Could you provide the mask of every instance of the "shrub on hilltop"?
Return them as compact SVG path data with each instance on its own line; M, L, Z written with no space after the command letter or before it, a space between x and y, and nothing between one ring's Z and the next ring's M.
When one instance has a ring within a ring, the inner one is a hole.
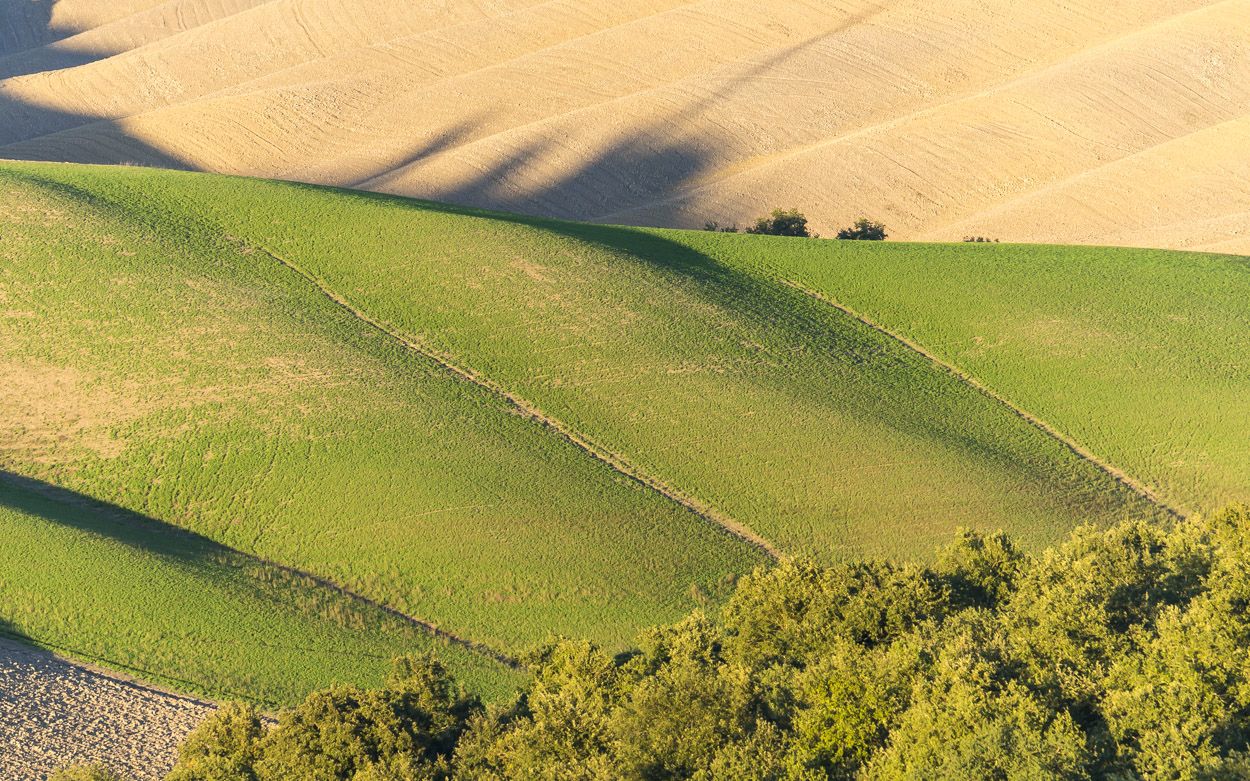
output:
M777 208L772 211L770 215L758 217L754 226L746 228L746 233L752 234L797 237L813 237L807 226L807 218L795 208L787 210Z
M841 229L836 235L836 239L849 240L870 240L877 241L886 239L888 234L883 223L872 221L865 218L861 218L855 222L852 227Z

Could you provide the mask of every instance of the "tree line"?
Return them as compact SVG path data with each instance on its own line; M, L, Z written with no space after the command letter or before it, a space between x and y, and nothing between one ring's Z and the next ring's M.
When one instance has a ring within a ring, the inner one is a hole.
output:
M810 231L805 215L796 208L786 209L776 208L768 215L758 217L753 225L746 227L744 232L748 234L796 237L821 238L819 234ZM884 224L862 217L851 226L838 231L835 238L843 240L869 240L878 241L885 240L888 235ZM705 222L704 231L736 233L740 230L736 223L723 226L717 221Z
M490 779L797 779L1250 779L1250 507L1236 505L1210 518L1179 521L1169 529L1142 522L1077 530L1064 544L1031 556L1005 535L962 532L928 564L869 561L823 566L793 560L746 576L717 615L695 612L678 624L643 631L634 650L617 654L583 640L553 639L527 655L528 685L508 703L486 706L463 692L435 659L400 659L387 686L368 690L342 686L314 693L270 728L246 704L225 705L189 736L167 781Z

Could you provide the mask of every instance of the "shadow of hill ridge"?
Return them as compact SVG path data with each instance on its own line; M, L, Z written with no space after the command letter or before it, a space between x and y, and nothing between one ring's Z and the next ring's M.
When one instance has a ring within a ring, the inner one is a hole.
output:
M11 56L32 50L75 34L73 30L55 28L50 21L55 0L4 0L0 5L0 63Z
M0 506L37 516L64 526L102 536L138 551L159 556L196 569L208 569L233 556L249 558L244 554L194 532L47 482L0 470Z
M286 586L300 586L343 597L363 610L385 614L446 642L450 642L514 669L518 666L514 659L478 642L460 637L423 620L404 613L383 603L358 594L315 574L240 551L192 531L53 484L0 469L0 506L33 515L66 527L101 536L147 555L158 556L184 569L198 572L209 578L224 567L240 570L262 568L266 571L257 575L265 584L280 581Z
M187 169L185 162L122 131L110 117L76 113L32 103L13 96L10 92L0 90L0 158L64 162L132 164L142 159L147 164L174 169ZM48 45L75 35L76 30L55 28L51 20L53 2L49 0L0 0L0 88L9 78L75 67L108 58L119 52L107 50L83 50L64 47L53 49ZM89 145L74 156L39 151L38 139L101 122L111 130L97 139L88 139ZM23 149L6 149L7 145L33 141Z
M680 193L684 187L716 171L720 150L736 146L738 139L710 131L720 123L698 121L753 82L826 39L871 20L886 10L888 3L882 0L846 17L839 24L777 50L757 62L739 62L746 67L703 96L680 104L570 168L562 175L533 187L514 188L514 183L533 160L565 153L577 146L560 137L530 140L459 183L432 190L428 197L438 201L539 216L595 222ZM399 176L408 162L357 184L380 189ZM469 142L467 146L510 133L511 129ZM760 204L761 214L780 204ZM549 124L558 129L559 116Z
M577 140L560 136L560 116L550 118L551 134L524 139L478 168L464 165L457 181L422 194L441 201L565 219L596 221L669 197L716 171L726 162L725 151L738 141L707 118L709 113L751 83L830 36L870 21L888 6L884 1L866 5L816 33L776 49L765 46L758 61L746 58L719 64L707 72L724 74L708 92L687 100L679 89L666 91L665 108L656 108L654 117L586 155L579 153ZM121 123L26 103L0 95L0 157L29 160L122 164L143 160L145 164L174 169L195 169L185 161L127 133ZM424 161L466 149L462 162L476 153L468 148L511 133L515 128L477 135L489 107L478 113L449 121L445 129L418 140L379 169L341 185L385 189L410 167L418 177ZM37 64L49 51L33 45L41 40L54 40L63 32L51 29L51 2L40 0L21 12L24 28L43 30L12 35L14 52L0 58L0 78L7 67L29 73L54 64ZM538 158L557 165L526 183L527 169ZM81 52L75 66L109 56L113 52ZM58 139L55 134L77 128L72 139ZM318 162L294 169L317 172ZM761 211L780 205L761 203Z

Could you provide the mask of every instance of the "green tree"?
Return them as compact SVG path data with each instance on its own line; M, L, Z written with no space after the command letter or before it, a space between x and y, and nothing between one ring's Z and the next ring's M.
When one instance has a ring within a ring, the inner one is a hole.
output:
M911 704L891 733L889 747L869 766L866 777L888 779L985 779L1087 779L1088 752L1085 735L1065 708L1030 690L1012 659L1006 631L990 611L971 609L941 628L934 640L935 661L927 676L916 676Z
M766 235L800 237L812 237L808 228L806 217L795 208L787 210L776 208L767 216L758 217L754 226L747 227L746 233Z
M179 748L178 761L166 781L254 781L256 777L253 767L258 755L260 742L266 731L264 725L252 707L242 703L225 703L190 734Z
M758 669L775 663L803 667L818 658L840 638L867 646L889 642L911 630L918 622L946 615L950 607L947 590L933 571L913 565L870 562L822 567L810 563L786 562L769 570L759 570L740 580L735 593L721 613L728 644L738 659Z
M872 240L877 241L887 239L885 224L862 218L855 222L852 227L841 229L836 235L836 239L849 240Z
M851 779L887 744L890 734L910 704L913 680L925 674L929 665L923 650L912 636L887 646L868 649L845 640L833 644L822 659L798 676L795 684L797 703L788 763L792 776Z
M739 753L768 752L769 738L755 736L758 729L769 721L770 699L768 681L743 665L730 663L725 656L719 628L702 613L695 613L677 626L650 630L639 637L642 651L623 665L624 694L610 721L618 743L618 770L627 777L680 779L704 776L716 765Z
M595 643L560 639L545 644L523 660L531 670L530 686L513 707L495 714L495 718L477 720L461 754L468 772L461 775L467 778L615 778L618 744L610 723L610 715L621 697L621 667Z
M987 535L959 528L956 541L940 551L936 569L949 584L953 606L957 609L968 607L995 608L1015 591L1019 574L1028 567L1028 560L1003 532Z

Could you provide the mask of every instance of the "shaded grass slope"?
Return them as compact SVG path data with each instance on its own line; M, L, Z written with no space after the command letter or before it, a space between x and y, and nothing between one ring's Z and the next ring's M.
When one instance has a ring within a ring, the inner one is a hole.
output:
M466 686L488 697L506 694L519 682L519 675L501 664L454 644L448 644L378 608L325 589L308 579L267 565L196 536L167 529L78 497L62 498L0 478L0 632L88 661L115 668L183 690L220 698L243 698L270 707L298 702L310 687L335 681L374 685L385 679L395 655L433 652L467 677Z

